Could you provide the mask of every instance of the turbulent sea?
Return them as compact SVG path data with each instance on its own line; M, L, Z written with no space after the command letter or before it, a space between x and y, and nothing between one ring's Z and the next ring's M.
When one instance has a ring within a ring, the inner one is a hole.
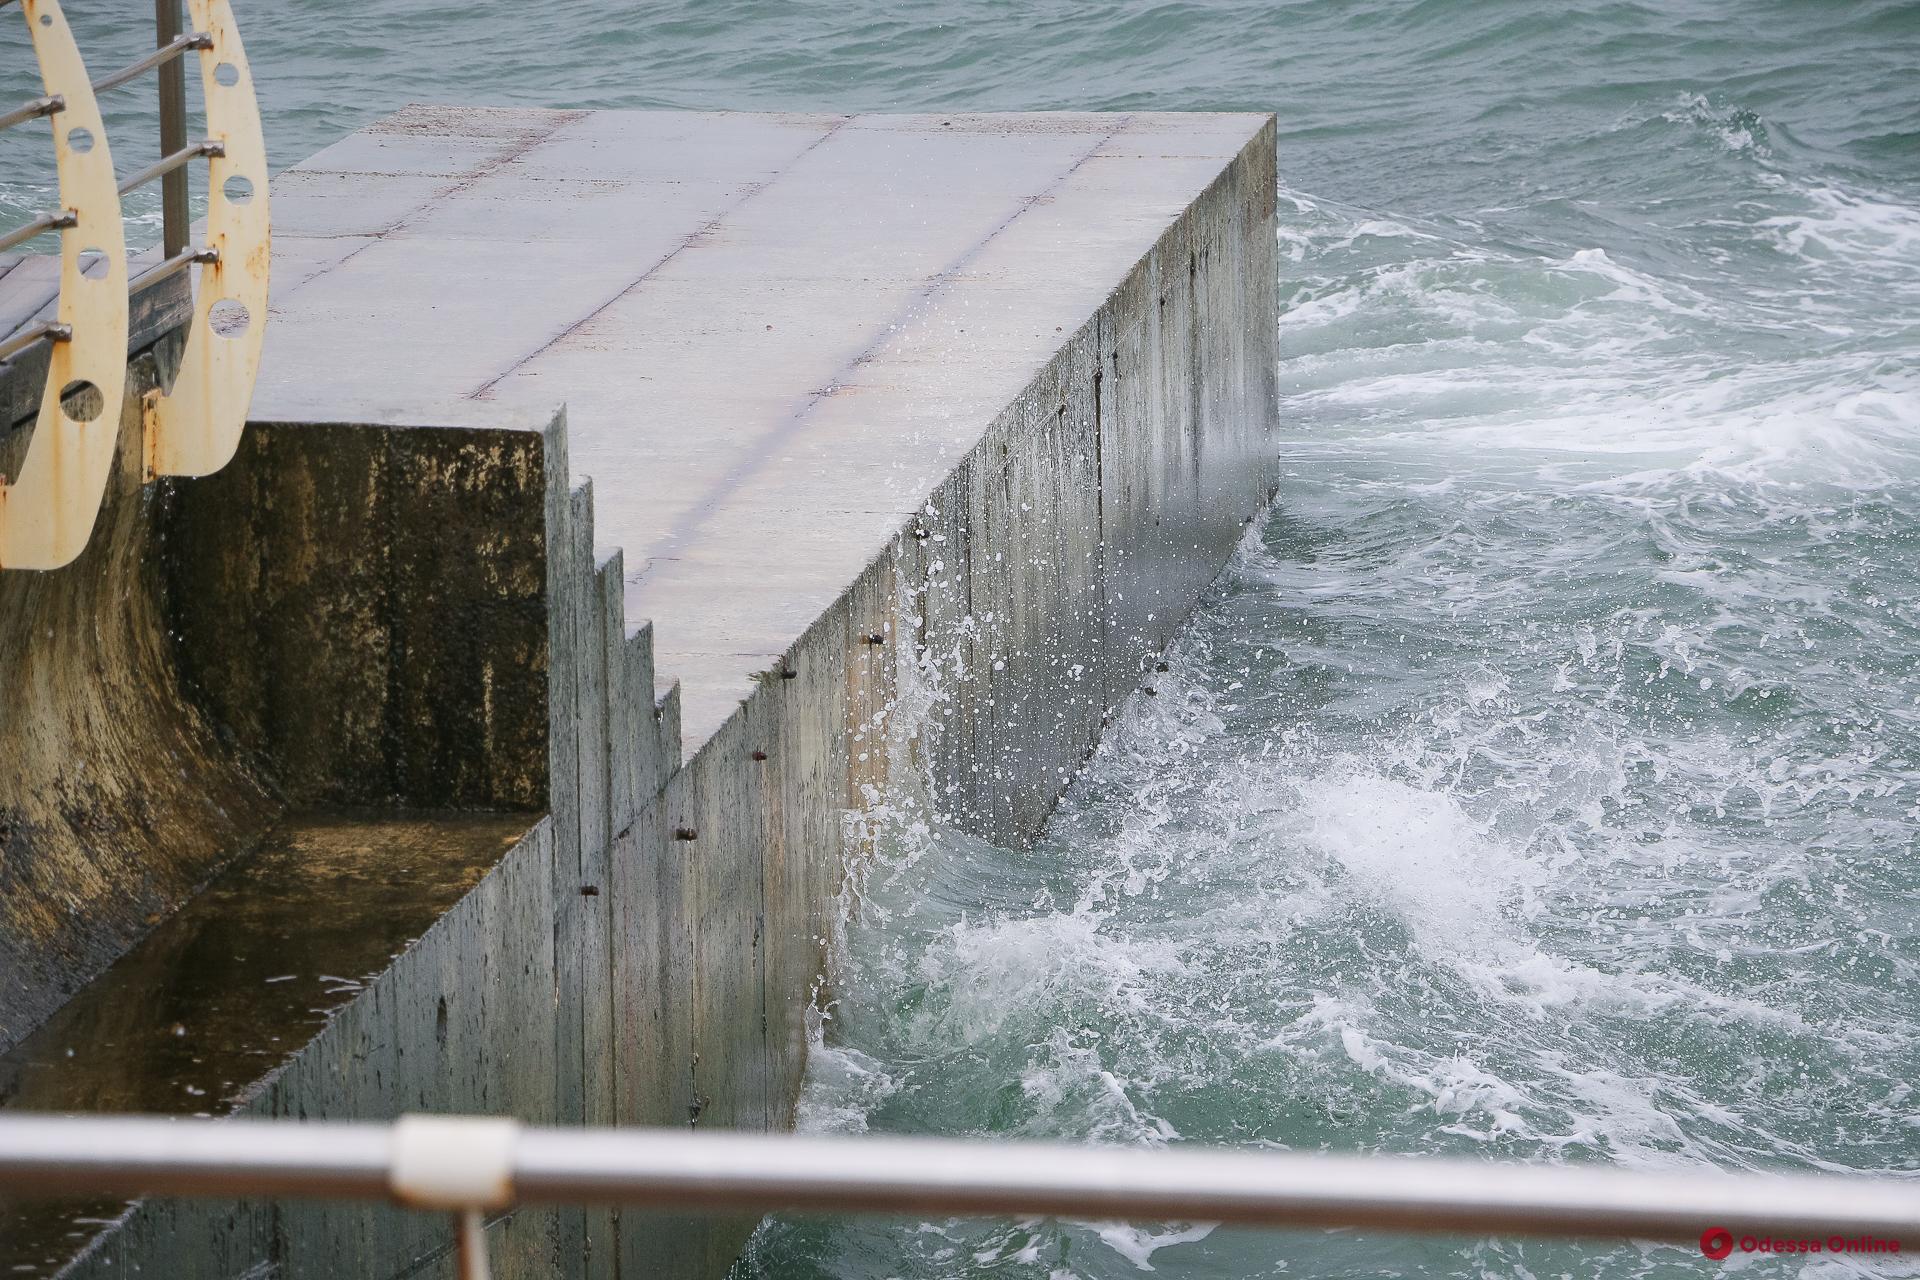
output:
M1915 2L1086 4L730 3L475 5L242 0L276 162L291 162L405 100L721 108L1269 108L1279 113L1281 486L1272 519L1254 531L1155 685L1127 706L1037 850L1015 852L905 820L852 907L802 1111L815 1128L1460 1155L1645 1167L1920 1171L1920 14ZM1704 1261L1692 1246L1597 1246L1153 1225L786 1219L763 1226L741 1271L754 1277L1662 1276L1764 1266L1774 1273L1920 1275L1915 1258ZM0 148L0 211L16 222L47 197L44 136ZM76 25L130 55L107 5L69 0ZM1 55L26 96L18 29Z

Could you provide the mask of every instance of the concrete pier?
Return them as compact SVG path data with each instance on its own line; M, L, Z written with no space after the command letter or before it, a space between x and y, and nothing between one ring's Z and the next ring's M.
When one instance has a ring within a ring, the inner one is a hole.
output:
M493 111L414 107L323 152L277 180L275 310L254 415L264 421L385 421L407 406L452 426L472 401L544 412L566 405L573 474L594 480L597 542L623 551L629 615L659 620L660 669L682 685L684 742L704 744L764 670L863 570L1192 204L1256 138L1264 118L1232 115L790 116ZM1268 327L1239 296L1206 297L1163 280L1168 306L1208 305L1195 327L1222 384L1273 377L1251 353ZM1270 297L1268 279L1239 276L1239 258L1211 263L1226 289Z
M1274 485L1274 155L1270 120L1248 115L773 116L414 108L355 135L275 179L275 302L253 428L229 471L168 491L157 593L181 687L232 757L292 809L380 802L525 811L528 833L316 1035L231 1092L227 1109L312 1117L387 1116L409 1109L506 1111L539 1121L778 1128L790 1123L805 1056L806 1023L861 812L907 769L947 821L1015 845L1032 837L1150 655L1172 637ZM86 1248L70 1274L417 1275L448 1270L446 1225L384 1208L138 1205ZM719 1275L752 1225L561 1210L514 1213L492 1227L507 1275Z

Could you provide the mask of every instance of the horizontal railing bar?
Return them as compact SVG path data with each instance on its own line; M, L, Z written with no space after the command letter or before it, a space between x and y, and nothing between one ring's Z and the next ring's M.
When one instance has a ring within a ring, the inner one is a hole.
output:
M65 100L62 95L54 94L32 99L0 116L0 132L34 119L55 114L65 109Z
M220 156L225 154L224 143L213 139L206 139L170 154L123 180L118 187L118 193L123 196L185 165L194 159L204 156Z
M125 85L143 73L163 64L187 51L212 48L213 40L210 33L197 32L184 34L159 47L140 59L93 82L92 87L97 94Z
M208 247L191 247L171 256L134 278L129 285L129 295L137 294L168 279L194 264L210 265L219 261L219 250Z
M48 232L78 225L78 218L71 210L61 210L42 214L14 231L0 236L0 253Z
M507 1200L525 1202L619 1204L688 1210L865 1212L1230 1222L1282 1226L1339 1226L1450 1234L1529 1234L1695 1240L1710 1226L1783 1237L1920 1239L1920 1181L1885 1178L1750 1174L1196 1149L1148 1149L878 1137L843 1138L656 1130L524 1129L506 1147ZM388 1199L395 1176L396 1128L383 1125L0 1115L0 1192Z
M53 320L46 320L24 328L0 342L0 364L4 364L15 355L42 340L58 342L70 340L72 333L72 326Z
M34 1117L0 1118L0 1185L16 1191L38 1182L43 1191L102 1191L127 1187L132 1194L195 1195L227 1193L273 1196L329 1196L366 1199L384 1197L389 1141L387 1128L369 1125L295 1125L282 1134L254 1124L221 1122L218 1131L211 1123L143 1117L120 1119Z

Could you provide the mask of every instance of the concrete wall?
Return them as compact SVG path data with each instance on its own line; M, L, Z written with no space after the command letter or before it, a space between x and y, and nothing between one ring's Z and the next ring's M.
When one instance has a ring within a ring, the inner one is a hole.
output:
M233 748L179 687L164 609L156 490L143 484L140 396L158 382L162 361L177 360L177 338L134 358L120 415L120 445L90 546L73 564L52 572L0 572L0 1051L4 1051L122 953L278 814L281 806L268 780ZM31 436L31 422L0 431L0 474L13 474Z
M1017 845L1035 833L1073 772L1097 742L1106 712L1138 684L1143 660L1173 638L1251 520L1264 509L1278 477L1271 437L1277 407L1273 138L1269 125L992 427L982 445L937 489L898 560L912 608L907 620L921 680L933 688L933 726L925 750L935 804L946 818L994 841Z
M169 485L163 595L180 681L233 746L260 766L292 805L398 803L437 808L544 809L547 794L545 473L539 432L421 427L401 431L366 425L253 423L234 462L214 477Z
M115 465L91 544L70 567L0 576L0 1053L4 1052L175 909L218 868L250 847L291 805L374 804L542 810L547 800L545 480L538 432L252 425L233 464L211 479L143 483L140 398L177 354L171 337L132 362ZM26 447L28 430L0 434L0 475Z
M1000 841L1029 840L1096 741L1106 711L1137 683L1142 663L1173 634L1275 482L1273 143L1271 126L1254 140L1045 367L842 596L798 636L714 736L682 767L676 690L655 690L650 629L622 617L621 556L594 551L591 486L569 487L562 431L549 427L543 441L549 815L523 844L254 1096L247 1110L306 1118L382 1118L417 1109L509 1112L533 1121L780 1128L790 1124L804 1064L807 1010L822 971L846 860L861 853L846 824L903 764L923 772L948 819ZM445 1222L368 1207L141 1206L70 1272L74 1275L450 1275ZM715 1276L734 1258L752 1223L562 1209L511 1214L495 1225L496 1265L504 1275ZM888 749L899 690L929 690L932 710L908 752Z

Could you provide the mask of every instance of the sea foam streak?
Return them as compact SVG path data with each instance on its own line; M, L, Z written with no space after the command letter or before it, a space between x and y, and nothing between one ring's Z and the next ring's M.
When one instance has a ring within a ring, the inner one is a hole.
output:
M896 846L873 929L853 921L808 1112L872 1126L1134 1143L1221 1142L1670 1166L1880 1168L1916 1163L1911 1081L1920 1070L1913 911L1920 894L1920 621L1907 549L1920 522L1920 381L1862 326L1730 366L1721 352L1735 333L1792 326L1695 273L1659 275L1598 248L1531 256L1477 245L1459 228L1291 195L1280 238L1290 275L1282 322L1288 475L1273 522L1252 537L1155 687L1128 704L1037 851L999 850L935 824ZM875 1273L1244 1274L1280 1266L1310 1274L1575 1270L1633 1277L1687 1260L1684 1249L1625 1248L1596 1255L1549 1242L1455 1247L1355 1236L1279 1245L1248 1233L941 1222L952 1262L882 1228L838 1227L832 1256L874 1259ZM1747 226L1756 253L1832 253L1833 287L1905 293L1880 254L1903 243L1908 211L1809 188L1784 201L1805 212ZM780 1223L760 1247L805 1256L807 1230ZM1908 1263L1875 1259L1878 1274L1914 1274Z

